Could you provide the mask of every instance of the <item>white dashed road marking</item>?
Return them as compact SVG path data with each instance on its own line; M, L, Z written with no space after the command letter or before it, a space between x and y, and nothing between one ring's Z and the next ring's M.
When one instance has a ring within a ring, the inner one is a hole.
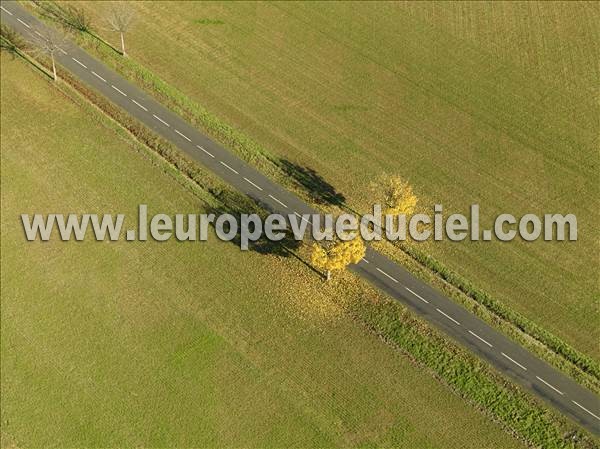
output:
M13 13L9 11L2 6L0 6L0 10L1 9L7 13L12 16L13 14Z
M518 366L524 370L527 370L527 368L513 359L507 355L505 353L501 352L502 356L503 356Z
M114 89L118 92L124 96L127 96L127 94L126 94L117 87L113 85L111 85L113 89Z
M275 197L271 195L269 195L269 197L284 207L287 208L288 206Z
M460 325L460 323L449 315L444 312L438 308L436 308L437 311L453 322L458 325Z
M362 258L362 262L363 261L368 264L370 263L366 258Z
M396 283L400 282L394 278L387 273L379 268L376 268L376 270Z
M92 74L104 82L106 82L106 79L105 79L101 76L95 72L93 71L91 71Z
M185 135L176 129L175 130L176 133L190 142L191 142L191 139L189 138Z
M493 347L492 344L487 341L475 333L470 330L468 332L475 337L490 347Z
M197 145L195 146L204 152L211 157L214 158L215 156L211 153L205 149L201 146L199 145Z
M596 419L600 421L600 417L599 417L577 402L573 400L571 401L580 408L588 413L592 416L596 418Z
M553 386L547 382L543 379L538 376L536 376L537 379L555 391L561 395L564 395L564 393Z
M154 113L153 116L155 118L165 125L169 127L170 125L162 119L156 115Z
M237 174L238 174L240 173L228 165L224 162L223 161L219 161L221 164L233 172Z
M60 47L57 47L59 50L60 51L65 55L69 54L65 51L65 50Z
M25 22L23 21L19 18L17 18L18 21L28 28L31 28L30 25L29 25Z
M297 216L303 220L304 221L309 222L307 223L311 224L311 221L307 218L303 216L297 212L294 212L296 216Z
M261 191L263 191L263 188L262 188L247 178L245 176L243 179L247 182L252 185L256 188Z
M87 69L88 67L80 61L77 59L73 57L72 58L73 62L74 61L81 66Z
M37 30L34 31L38 36L43 37L44 37L43 34L42 34Z
M147 112L148 110L147 108L138 102L134 99L131 99L132 102L142 109Z
M429 303L429 301L419 295L407 287L405 287L405 289L418 298L422 301L426 303Z

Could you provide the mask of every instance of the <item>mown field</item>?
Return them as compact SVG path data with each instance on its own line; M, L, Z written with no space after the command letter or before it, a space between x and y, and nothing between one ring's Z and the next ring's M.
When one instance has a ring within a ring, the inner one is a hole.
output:
M2 447L224 447L270 447L383 446L406 447L520 447L519 443L420 368L347 316L340 298L298 260L240 251L235 246L212 239L208 243L146 242L25 242L19 219L21 213L113 212L134 216L138 203L147 203L152 212L200 213L203 198L183 187L181 178L120 134L105 120L74 102L21 60L1 55L1 193L2 199L1 342Z
M600 356L598 319L598 178L598 54L600 7L597 3L408 4L392 3L211 3L135 2L136 22L127 37L129 53L135 59L226 122L254 139L277 157L314 171L342 194L354 209L366 210L374 198L368 186L382 173L398 174L412 182L425 207L441 202L446 211L467 211L470 203L480 203L484 227L499 213L525 214L574 213L578 216L579 242L446 243L424 244L421 248L492 296L594 358ZM118 37L104 28L102 19L111 4L78 2L90 15L100 35L116 44Z

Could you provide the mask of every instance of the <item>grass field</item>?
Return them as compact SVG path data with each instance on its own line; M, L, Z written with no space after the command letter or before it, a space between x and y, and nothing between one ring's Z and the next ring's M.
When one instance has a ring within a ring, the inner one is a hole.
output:
M281 158L312 169L338 190L355 209L366 209L373 198L367 186L383 172L399 174L411 181L425 206L441 202L447 211L467 211L470 203L480 203L485 227L498 213L576 213L579 225L578 243L430 243L423 249L505 304L597 359L600 354L598 319L598 193L598 67L596 59L600 38L594 24L600 19L599 4L446 4L436 5L313 3L151 3L135 2L136 22L127 38L130 54L158 75ZM118 40L102 27L101 16L111 5L103 3L83 4L97 23L102 37Z
M20 60L2 55L1 142L2 348L2 447L183 447L382 446L432 448L520 447L518 442L421 369L348 317L337 296L295 259L240 252L235 246L211 239L208 243L61 242L25 243L18 215L22 213L112 212L133 215L139 203L146 203L153 211L198 213L202 202L163 166L125 139L96 114L83 109Z

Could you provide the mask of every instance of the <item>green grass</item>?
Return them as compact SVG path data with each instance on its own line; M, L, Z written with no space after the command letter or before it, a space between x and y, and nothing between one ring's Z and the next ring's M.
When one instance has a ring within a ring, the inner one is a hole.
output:
M381 248L391 257L404 264L416 274L441 289L482 318L501 329L517 341L523 345L594 391L599 391L598 372L600 367L596 361L582 353L537 323L479 287L456 271L427 254L427 246L424 250L417 247L403 246L402 252L389 247ZM90 49L96 49L101 57L114 66L123 74L136 81L153 93L162 101L204 130L236 151L243 157L284 185L311 201L315 198L295 182L282 168L291 165L278 160L258 143L231 127L148 70L129 58L125 59L119 57L93 39L84 39L83 43ZM343 105L335 108L342 111L353 110L358 111L367 109L359 106ZM184 171L188 172L188 164L184 163ZM412 255L407 259L406 254Z
M24 242L19 213L116 212L134 215L138 203L148 203L152 211L197 213L213 199L202 188L181 188L186 182L171 168L134 143L123 132L64 89L58 90L21 60L2 56L1 168L2 318L2 447L133 447L234 446L255 447L308 446L481 447L521 447L516 441L407 357L384 343L347 314L360 306L349 306L334 285L328 287L295 259L240 252L235 246L212 239L208 243L146 242ZM413 323L412 333L423 324Z
M528 395L521 392L474 357L449 342L442 336L414 317L395 302L348 274L340 277L337 281L321 285L320 295L326 291L360 324L373 331L427 372L433 373L453 390L487 415L503 423L511 432L515 432L531 444L549 448L578 447L595 447L592 439L576 430L562 418L540 406ZM108 125L120 135L127 137L133 135L141 141L148 143L154 152L143 151L145 155L180 182L182 186L192 190L198 199L206 201L211 207L234 206L246 210L250 205L243 205L247 200L231 192L229 188L199 167L184 160L172 146L158 139L126 115L121 113L107 102L77 83L73 85L97 106L126 127L131 135L100 114L68 86L58 83L60 89L101 122ZM313 291L301 288L295 293L302 307L300 313L321 317L335 316L339 311ZM294 282L299 283L306 278L307 270L296 272ZM167 165L156 157L157 152L175 165ZM183 173L195 181L186 183ZM309 272L308 280L314 281L314 275ZM309 296L301 297L306 292Z
M597 37L598 4L513 4L433 5L314 3L235 3L167 3L135 3L136 23L127 37L130 56L275 156L312 168L344 195L352 208L366 210L373 198L367 187L382 172L397 173L410 180L425 205L441 202L448 211L466 211L470 203L479 203L487 220L499 213L576 213L579 223L578 243L475 242L426 244L419 247L502 304L596 359L599 355L597 260L598 211L597 146L598 90L592 80L597 79ZM252 144L241 149L265 171L275 176L276 169L256 156L261 150ZM82 3L98 23L106 5ZM198 26L197 21L207 17L225 22L218 26ZM231 133L215 124L215 135Z

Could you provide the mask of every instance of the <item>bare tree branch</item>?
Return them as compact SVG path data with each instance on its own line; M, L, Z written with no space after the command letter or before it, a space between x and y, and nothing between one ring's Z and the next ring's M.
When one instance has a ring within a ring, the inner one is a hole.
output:
M38 34L31 33L31 39L34 43L38 51L43 53L50 57L52 65L53 77L56 82L58 79L55 61L55 56L57 52L62 51L67 41L64 35L54 30L46 30Z
M122 55L126 56L124 37L125 32L128 30L134 18L134 14L132 10L122 3L119 3L110 11L106 19L111 30L120 33Z

